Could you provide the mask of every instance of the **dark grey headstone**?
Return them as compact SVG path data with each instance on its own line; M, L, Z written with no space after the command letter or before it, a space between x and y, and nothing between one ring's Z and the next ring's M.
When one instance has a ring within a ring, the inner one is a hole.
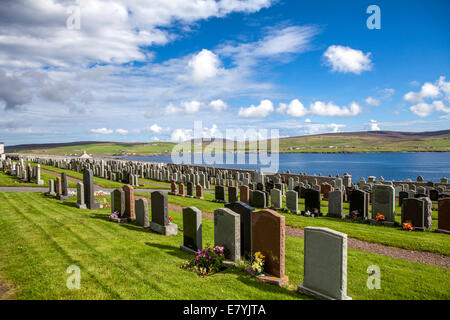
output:
M151 193L151 204L152 218L152 222L156 223L162 226L165 226L169 224L168 215L168 198L167 194L161 191L155 191Z
M241 256L248 258L250 258L252 254L252 211L255 209L243 202L234 202L225 204L225 207L240 215L241 235Z
M193 253L197 251L202 249L202 214L200 210L195 207L186 207L182 209L183 221L183 246L181 246L181 249Z

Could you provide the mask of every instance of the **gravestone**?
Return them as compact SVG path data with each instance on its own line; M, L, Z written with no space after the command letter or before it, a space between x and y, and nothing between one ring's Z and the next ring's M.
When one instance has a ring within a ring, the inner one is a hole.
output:
M404 199L411 197L409 196L409 192L404 191L400 191L398 197L398 203L401 208L403 202L403 198Z
M227 208L221 208L214 210L214 240L215 246L224 246L224 255L226 259L232 261L236 261L240 260L240 256L241 250L240 245L241 241L240 234L240 215Z
M84 187L82 182L78 182L77 185L77 202L76 204L77 208L82 209L87 209L85 202L84 193Z
M111 192L111 213L117 212L119 216L120 217L124 217L125 209L125 194L124 190L120 189L116 189Z
M192 198L193 196L193 183L191 182L187 182L187 192L186 197Z
M429 195L431 200L434 201L438 201L439 197L439 192L437 191L439 190L433 189L429 191Z
M185 191L184 184L182 183L179 184L178 192L177 196L179 196L184 197L185 195Z
M62 174L61 172L61 193L59 196L59 200L68 200L70 197L68 191L68 182L67 175L64 171Z
M49 188L48 195L52 196L56 196L55 189L55 182L52 178L50 181L49 179Z
M358 216L364 219L368 219L369 215L369 206L370 194L364 191L360 190L353 190L350 194L349 200L350 204L349 211L351 212L358 212Z
M215 188L215 200L218 202L225 202L225 187L221 185L216 185Z
M230 203L238 201L237 189L238 188L232 186L228 187L228 202L230 202Z
M85 194L85 203L88 209L92 210L99 209L99 203L95 202L94 193L93 177L93 173L91 169L86 169L83 174L84 196Z
M253 211L252 216L252 251L253 255L257 252L262 253L265 257L264 272L277 278L280 280L279 285L285 284L288 282L288 278L285 274L285 217L270 209L267 209L259 211Z
M169 193L171 195L176 195L177 193L177 186L175 180L172 180L171 183L171 189Z
M149 227L149 218L148 203L147 199L143 198L135 200L135 207L136 225L144 227Z
M55 185L56 193L56 197L58 197L62 195L62 190L61 179L62 178L58 177L56 179L56 187Z
M266 193L263 191L258 190L254 190L251 194L251 206L254 207L261 208L265 208L266 206Z
M305 194L305 212L308 211L312 213L315 217L320 216L321 216L320 209L320 191L310 188L311 189L306 189Z
M186 207L182 209L183 221L183 245L180 246L180 249L187 252L195 255L197 251L202 249L202 212L195 207Z
M245 203L248 204L250 203L250 194L249 187L247 185L243 185L241 186L240 187L240 201Z
M385 219L382 223L388 226L394 226L395 220L395 191L393 187L389 185L375 185L372 193L373 197L372 202L372 216L371 223L375 222L377 213L384 215Z
M303 283L298 286L298 291L303 294L326 300L352 300L347 295L347 235L327 228L313 227L305 227L304 232L304 272Z
M125 194L125 211L123 216L126 218L133 219L134 221L135 217L135 210L134 203L135 205L134 193L134 189L130 184L129 186L128 184L123 186L123 190Z
M343 211L343 195L342 191L338 190L334 191L332 191L328 193L329 200L328 201L328 212L327 216L337 218L344 218L345 216L344 212Z
M151 193L151 205L152 219L150 225L151 230L164 235L176 235L178 232L178 225L169 222L168 209L168 198L167 194L161 191L155 191Z
M407 198L403 199L401 211L401 220L402 224L406 222L410 222L415 229L422 231L426 230L425 221L425 207L427 203L421 199L413 198Z
M276 188L272 189L271 189L270 193L271 201L271 208L277 210L282 208L282 192L280 189Z
M324 183L322 184L321 185L321 191L323 195L323 199L328 201L329 193L330 192L334 191L334 188L330 185L332 184L327 183Z
M291 211L292 213L297 214L299 213L298 206L298 194L297 192L293 190L290 190L286 192L286 205L287 209Z
M194 196L198 199L204 199L203 196L203 187L199 184L197 184L196 187L196 196Z
M434 231L441 233L450 234L450 198L442 198L438 200L438 228Z
M240 226L241 246L240 244L241 250L241 256L250 259L252 254L252 213L254 208L243 202L235 202L233 203L229 203L225 204L225 207L240 215Z

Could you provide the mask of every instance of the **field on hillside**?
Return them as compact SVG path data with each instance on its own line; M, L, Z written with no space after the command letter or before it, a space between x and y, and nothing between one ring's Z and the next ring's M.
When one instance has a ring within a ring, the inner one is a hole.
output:
M398 132L371 132L327 134L284 138L279 139L279 151L284 153L288 152L305 153L337 153L380 152L411 152L450 151L450 131L444 131L436 133L424 133L410 134ZM132 155L145 156L161 154L168 154L177 144L170 142L128 143L107 142L84 144L57 147L37 148L28 147L24 148L15 148L7 147L7 152L14 152L59 155L81 155L85 150L88 154L97 155ZM212 153L226 150L226 143L222 140L216 141L224 144L216 150L212 150ZM203 150L211 145L211 141L203 141ZM185 143L189 145L188 149L194 150L194 144L190 141ZM245 151L249 150L248 140L245 146ZM259 147L264 149L265 142ZM271 142L267 142L268 148Z
M12 287L14 296L20 299L218 299L222 300L275 299L308 299L296 292L297 285L303 281L303 239L286 236L286 272L289 277L289 287L281 288L261 283L244 272L241 267L232 267L222 272L203 278L181 268L182 263L192 257L178 248L182 243L182 218L180 212L169 212L181 231L175 236L163 236L137 226L133 223L119 224L108 221L110 209L80 210L75 207L75 197L63 202L37 193L24 193L2 192L0 196L0 272L2 280ZM450 281L450 274L447 269L350 249L348 253L348 295L355 299L450 299L447 285ZM381 290L371 290L367 288L367 266L378 265L381 269ZM69 290L65 284L68 278L67 267L77 265L81 272L80 290ZM213 244L214 222L210 219L203 219L203 244Z

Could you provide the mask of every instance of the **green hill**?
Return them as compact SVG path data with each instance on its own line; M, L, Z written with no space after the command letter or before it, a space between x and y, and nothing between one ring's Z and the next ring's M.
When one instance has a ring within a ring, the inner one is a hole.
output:
M279 151L285 153L347 153L370 152L450 152L450 129L445 131L425 132L414 133L410 132L380 131L332 133L316 135L282 138L279 141ZM169 154L176 143L168 142L129 143L115 142L86 142L79 142L30 145L6 146L4 151L10 154L14 152L59 155L81 155L85 150L88 154L97 155L113 155L117 156L128 155L148 156L152 155ZM210 145L211 141L203 140L203 147ZM249 146L247 141L245 148L248 152ZM192 143L192 140L183 143Z

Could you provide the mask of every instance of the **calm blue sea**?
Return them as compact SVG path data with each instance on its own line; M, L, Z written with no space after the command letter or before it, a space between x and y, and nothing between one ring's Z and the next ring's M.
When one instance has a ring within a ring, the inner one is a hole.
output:
M372 175L377 177L383 176L385 180L404 180L409 178L414 181L419 174L424 177L425 181L431 181L438 182L441 177L450 177L450 152L443 152L441 153L377 153L355 154L321 154L293 153L279 154L279 171L284 171L288 170L292 173L306 172L308 174L321 174L325 176L338 174L342 176L344 172L351 174L353 181L358 181L360 177L367 177ZM140 161L173 163L170 156L162 156L146 157L130 156L123 159ZM253 170L261 168L261 165L252 165L248 164L248 155L246 155L246 164L215 164L216 167L229 168L236 168Z

